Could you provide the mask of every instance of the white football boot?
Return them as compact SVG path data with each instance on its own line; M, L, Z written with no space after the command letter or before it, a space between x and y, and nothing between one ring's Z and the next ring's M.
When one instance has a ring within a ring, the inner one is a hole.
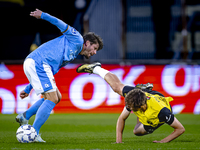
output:
M38 134L35 140L35 142L42 142L44 143L47 142L42 139L40 134Z
M18 114L15 119L17 123L18 122L20 125L20 126L23 125L28 124L28 120L26 119L22 113L20 114Z

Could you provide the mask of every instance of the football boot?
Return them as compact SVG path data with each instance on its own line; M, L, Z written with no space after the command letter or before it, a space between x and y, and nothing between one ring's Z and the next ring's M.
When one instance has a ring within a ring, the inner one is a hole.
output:
M147 89L152 90L153 88L153 84L152 83L149 83L145 84L137 84L135 87L142 89L142 90Z
M96 63L90 64L84 64L78 67L76 70L77 73L84 73L82 72L87 73L91 73L89 74L93 73L93 69L97 66L100 66L101 68L101 63L97 62Z
M28 120L26 119L22 113L20 114L18 114L15 119L17 123L18 122L20 125L20 126L23 125L28 124Z

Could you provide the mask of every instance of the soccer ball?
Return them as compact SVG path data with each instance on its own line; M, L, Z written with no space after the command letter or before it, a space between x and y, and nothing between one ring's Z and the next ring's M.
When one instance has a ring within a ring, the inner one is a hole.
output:
M16 135L17 140L21 143L29 143L34 142L36 137L37 137L37 133L34 127L28 124L20 126L17 130Z

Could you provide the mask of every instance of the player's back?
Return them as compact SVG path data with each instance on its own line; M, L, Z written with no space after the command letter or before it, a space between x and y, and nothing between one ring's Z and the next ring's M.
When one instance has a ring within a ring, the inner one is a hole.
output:
M51 66L52 69L54 74L56 73L58 69L62 62L64 50L65 50L64 44L64 40L63 36L59 36L61 37L56 38L45 43L40 46L34 51L27 56L27 58L31 58L35 60L35 62L39 65L47 64Z
M26 57L29 58L31 58L35 60L38 64L38 65L42 65L45 63L51 66L53 74L56 74L59 70L59 69L67 64L71 61L75 59L82 49L83 45L83 39L79 32L77 32L74 28L69 26L69 28L63 35L59 37L49 41L43 44L30 54Z

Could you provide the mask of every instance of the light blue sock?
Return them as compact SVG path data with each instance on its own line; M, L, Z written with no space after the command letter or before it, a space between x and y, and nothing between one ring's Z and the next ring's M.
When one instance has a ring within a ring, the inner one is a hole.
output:
M38 135L39 133L39 131L42 125L45 123L54 107L55 107L56 104L53 102L49 100L45 100L39 108L36 114L35 120L33 124L33 127L36 129L37 133Z
M31 106L27 111L23 113L24 117L28 120L34 115L35 115L38 109L44 101L44 98L40 99Z

